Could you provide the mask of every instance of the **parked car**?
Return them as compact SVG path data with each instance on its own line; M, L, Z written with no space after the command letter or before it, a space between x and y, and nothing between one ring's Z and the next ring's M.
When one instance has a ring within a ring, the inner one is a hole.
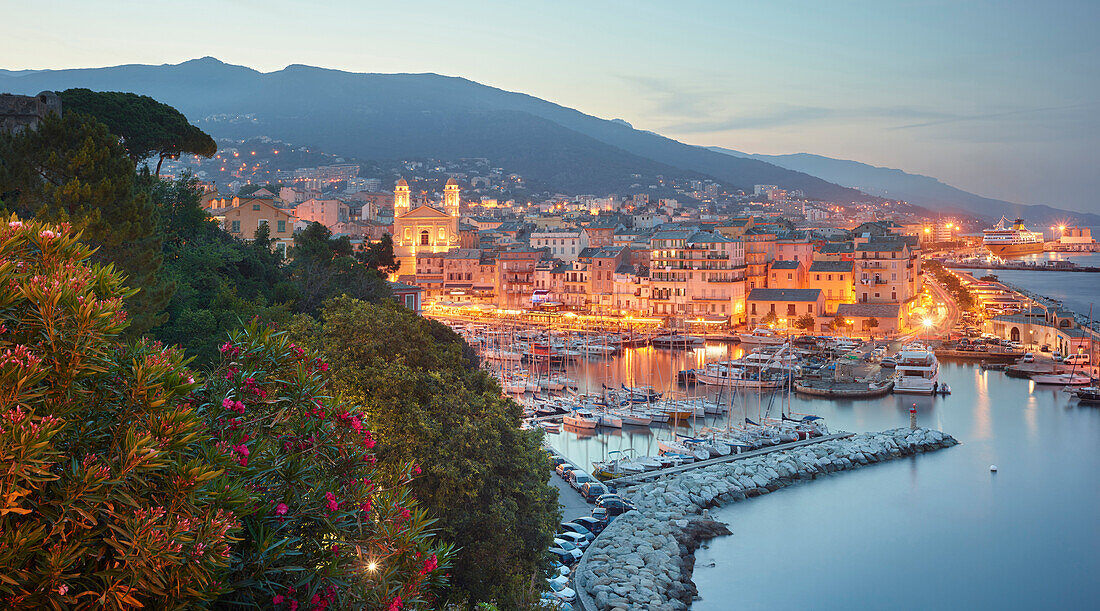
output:
M588 538L584 535L579 533L566 531L568 532L560 532L555 534L555 537L561 539L565 540L573 544L583 551L583 550L587 548L590 542Z
M559 585L564 586L568 585L569 581L568 577L560 575L553 578L548 578L547 582L552 584L555 583Z
M560 476L564 479L567 479L567 473L578 468L566 462L564 462L556 466L555 470L559 476Z
M603 522L596 518L588 516L581 516L573 520L573 522L585 527L591 532L598 535L603 529L605 525Z
M620 499L607 499L598 506L607 510L609 516L614 516L636 509L633 505Z
M609 492L607 486L602 483L597 481L584 483L580 488L580 492L586 501L592 502L596 498L603 494L608 494Z
M1050 353L1051 352L1051 348L1049 344L1043 344L1040 348L1040 352L1046 353Z
M589 541L593 540L595 537L594 533L577 521L571 521L569 522L563 522L560 526L560 532L572 532L584 536Z
M1024 354L1021 360L1024 363L1030 363L1034 362L1034 354L1029 352Z
M595 478L580 470L576 470L571 472L566 479L573 488L579 490L584 484L589 483L596 482Z
M570 551L557 547L551 547L548 551L557 561L566 566L570 566L576 563L577 559Z
M540 598L540 602L545 606L549 606L558 610L559 611L573 611L574 607L570 603L560 599L553 592L544 592Z
M551 564L551 570L555 572L556 574L566 576L570 575L571 569L566 566L558 560L552 560L550 564Z
M1067 355L1063 360L1063 363L1074 365L1090 365L1090 355L1086 353Z
M559 599L566 602L571 602L576 599L576 594L574 590L566 586L553 583L549 583L552 594Z
M616 492L610 492L606 494L600 495L595 499L595 503L598 505L602 500L607 499L613 498L618 499L622 499Z
M568 462L566 458L556 455L551 455L549 459L552 465L556 469L560 465Z
M583 554L583 551L578 547L569 541L555 537L553 541L554 546L558 548L563 549L571 554L575 560L579 560Z

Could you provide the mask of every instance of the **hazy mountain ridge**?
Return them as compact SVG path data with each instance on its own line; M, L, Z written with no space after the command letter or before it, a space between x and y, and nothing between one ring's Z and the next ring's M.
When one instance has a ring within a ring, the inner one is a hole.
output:
M714 151L740 157L764 161L789 169L809 173L835 183L858 189L866 193L890 199L900 199L931 210L948 212L957 210L969 214L976 214L995 220L1003 215L1010 218L1021 217L1038 228L1060 222L1067 222L1085 225L1100 225L1100 215L1064 210L1045 205L1028 205L983 197L946 184L933 177L909 173L899 169L880 167L854 161L837 159L809 153L778 155L749 154L720 147L709 147Z
M571 192L598 192L623 188L624 169L636 166L632 174L672 174L708 176L747 190L757 183L773 183L804 191L808 196L835 201L867 199L862 193L811 176L752 159L741 159L634 129L620 121L601 119L530 96L485 86L463 78L428 74L387 74L355 73L296 65L269 74L204 58L173 65L129 65L103 68L47 71L18 75L0 74L0 90L31 94L42 90L75 87L143 93L175 106L193 120L201 122L215 137L243 137L264 134L287 141L320 147L345 155L366 158L435 157L487 157ZM202 118L225 114L255 116L254 122L202 122ZM566 147L557 151L549 150L548 144Z

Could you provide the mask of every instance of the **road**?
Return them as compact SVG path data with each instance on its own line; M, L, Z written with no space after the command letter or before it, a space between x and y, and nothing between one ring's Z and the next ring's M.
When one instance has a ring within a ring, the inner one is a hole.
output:
M551 484L555 486L559 492L559 503L562 513L562 522L571 521L577 517L590 516L592 511L592 506L587 503L584 498L559 476L555 472L551 476Z

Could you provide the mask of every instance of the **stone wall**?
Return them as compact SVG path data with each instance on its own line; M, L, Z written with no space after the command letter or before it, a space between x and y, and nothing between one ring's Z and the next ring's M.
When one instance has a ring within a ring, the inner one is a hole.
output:
M927 429L896 429L879 433L864 433L845 439L834 440L710 466L630 487L621 493L635 503L637 510L619 516L592 542L576 572L576 584L581 608L620 611L633 609L672 610L688 609L697 591L691 580L695 549L702 540L729 532L708 517L706 509L775 491L782 487L835 472L955 445L959 442L943 432Z
M26 96L10 94L0 94L0 132L17 132L28 128L33 129L51 112L61 113L61 102L57 94L51 91L44 91L35 96Z

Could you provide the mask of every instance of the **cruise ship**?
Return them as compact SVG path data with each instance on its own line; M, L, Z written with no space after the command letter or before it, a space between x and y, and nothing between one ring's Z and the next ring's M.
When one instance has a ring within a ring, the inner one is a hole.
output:
M983 230L983 245L993 254L1000 257L1008 257L1021 256L1042 253L1044 249L1044 239L1042 233L1029 231L1023 224L1023 219L1016 218L1011 227L1006 227L1007 219L1003 217L993 228Z

